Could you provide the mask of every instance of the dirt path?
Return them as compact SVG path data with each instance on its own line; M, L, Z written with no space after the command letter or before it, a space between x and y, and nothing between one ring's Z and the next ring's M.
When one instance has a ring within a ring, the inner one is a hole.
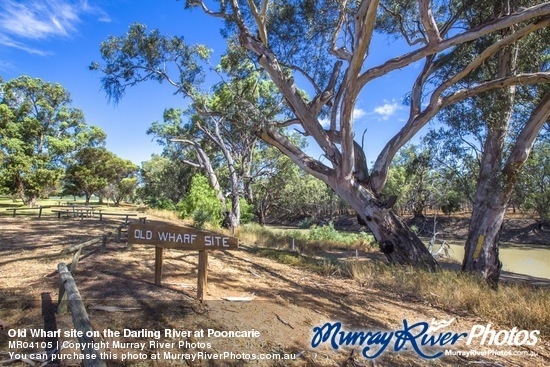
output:
M186 342L181 347L167 348L147 344L143 351L148 356L147 360L109 361L108 366L240 366L245 365L280 366L460 366L474 363L486 366L550 366L550 346L546 339L531 348L540 357L496 356L446 356L428 361L411 351L385 352L374 362L360 356L350 358L351 348L335 350L324 345L314 349L311 345L313 328L329 322L340 321L345 330L398 330L403 328L403 321L414 322L455 319L449 331L458 332L469 331L475 324L485 324L490 321L441 310L411 296L362 286L351 280L319 275L257 256L245 247L229 252L212 251L209 258L209 279L206 302L202 303L195 301L197 253L165 249L163 287L154 286L154 248L137 245L128 250L123 244L110 242L102 253L97 245L85 253L74 276L95 329L129 330L258 330L261 336L256 338L163 337L162 342ZM47 310L56 306L59 283L56 267L59 262L70 262L70 255L59 255L62 248L72 243L79 243L112 229L117 221L100 222L91 219L82 221L49 219L42 220L2 218L0 236L0 321L5 324L0 334L0 364L8 359L8 328L42 328ZM189 353L200 349L221 352L295 354L299 356L295 361L255 361L247 363L241 360L206 361L150 360L151 355L160 352ZM72 324L69 314L55 315L54 324L62 330L71 330ZM106 306L132 308L131 312L106 312L97 309ZM532 350L522 347L505 346L492 348L516 353ZM252 302L229 302L227 297L250 297ZM467 347L458 342L454 350L476 349L480 351L487 347ZM104 339L111 343L115 340L136 341L133 337ZM62 361L63 366L79 365L73 361ZM121 353L126 349L113 349L106 352ZM29 366L22 362L14 362L12 366Z

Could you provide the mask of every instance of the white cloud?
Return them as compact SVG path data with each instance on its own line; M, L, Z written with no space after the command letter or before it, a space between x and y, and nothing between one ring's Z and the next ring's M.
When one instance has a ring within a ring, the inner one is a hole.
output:
M86 0L77 1L65 0L30 0L19 2L12 0L2 0L0 6L0 45L17 48L34 54L45 54L44 52L25 45L21 40L41 40L53 37L69 37L77 32L77 27L83 14L92 14L98 16L98 21L111 21L105 12L98 8L90 6Z
M22 50L31 54L34 54L42 56L48 55L49 53L45 51L28 46L20 42L18 42L2 34L0 34L0 45L1 45L18 49Z
M319 122L324 129L325 127L325 129L329 128L330 124L330 119L328 118L323 118L319 120Z
M363 110L359 108L355 108L353 112L353 119L359 119L366 115L366 111Z
M354 108L352 117L353 121L361 118L367 114L367 112L359 108ZM328 129L330 126L330 118L326 117L319 120L319 122L323 128ZM340 120L338 115L337 118L337 124L338 124Z
M402 106L395 101L389 102L384 100L384 104L376 107L374 109L374 113L380 115L382 120L387 120L398 111L402 109Z

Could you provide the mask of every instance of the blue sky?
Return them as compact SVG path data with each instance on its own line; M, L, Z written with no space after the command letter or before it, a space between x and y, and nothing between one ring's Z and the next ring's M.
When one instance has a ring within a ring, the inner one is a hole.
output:
M110 35L119 36L125 33L131 23L138 22L170 35L184 36L188 43L202 43L214 50L213 60L218 59L225 49L225 44L219 32L221 20L205 16L198 10L184 10L184 1L166 0L149 1L143 0L94 0L82 1L60 0L1 0L0 5L0 75L7 80L23 75L27 75L63 85L71 94L74 106L83 110L88 124L100 126L107 134L107 148L119 156L131 160L137 164L149 159L152 153L160 153L161 149L145 132L152 122L161 120L164 109L170 107L182 107L187 103L179 96L173 96L173 90L167 85L161 85L151 82L129 89L123 99L116 105L109 103L100 85L101 74L89 71L88 67L92 61L101 61L99 50L100 43ZM367 129L365 144L368 161L374 160L383 146L401 127L408 111L401 103L414 78L413 66L369 84L358 102L355 114L356 134L360 136ZM383 35L374 39L369 64L375 65L403 51L403 47L392 43Z

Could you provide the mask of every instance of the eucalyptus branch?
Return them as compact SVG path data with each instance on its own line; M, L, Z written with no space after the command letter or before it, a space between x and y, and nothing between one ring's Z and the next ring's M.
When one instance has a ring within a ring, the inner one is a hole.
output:
M321 93L321 89L320 88L312 77L302 68L296 65L292 65L286 64L281 62L280 65L297 71L305 77L311 84L317 93Z
M414 37L421 33L422 37L417 38L413 40L410 38L408 33L403 26L403 19L402 15L398 13L391 10L383 4L379 4L382 9L393 17L394 17L400 31L400 34L404 37L406 41L409 46L413 46L419 43L427 44L428 43L426 39L420 30L414 32L411 36Z
M378 191L384 186L391 161L399 149L408 141L428 122L443 108L460 101L492 90L504 88L516 85L538 84L550 82L550 72L543 72L531 74L523 74L500 78L481 83L474 87L460 90L450 95L440 98L432 98L429 104L422 113L416 116L411 116L406 124L397 135L394 136L386 145L378 157L375 164L371 178L371 185L374 190Z
M346 13L345 9L347 4L347 0L341 0L341 12L336 26L332 35L331 44L329 51L334 56L338 58L343 60L350 61L353 55L343 47L338 47L337 44L338 37L341 31L345 21Z
M283 128L291 126L296 124L300 124L301 123L299 119L295 118L291 119L290 119L283 122L272 122L273 125L279 128Z
M248 5L255 20L258 28L258 32L260 40L267 46L268 44L267 33L265 21L268 5L268 0L263 0L262 9L260 14L253 0L248 0Z
M419 0L420 16L423 25L428 35L429 43L433 43L440 42L442 39L437 25L434 18L430 4L430 0Z
M190 6L200 6L204 12L208 15L215 17L222 18L226 18L227 14L225 10L224 1L222 1L222 9L220 12L216 12L212 11L207 7L203 1L197 0L188 0L187 3Z
M394 70L405 67L431 54L437 53L466 42L471 41L488 34L502 29L510 27L518 23L525 22L537 17L545 16L550 14L550 3L544 3L523 10L517 13L502 17L478 27L437 43L427 45L419 49L401 56L389 60L381 65L371 68L359 76L358 82L361 88L373 79L383 76Z
M283 71L273 52L251 34L243 19L239 9L239 5L237 0L232 0L232 5L235 21L239 29L239 39L243 47L249 51L255 53L259 57L258 62L267 72L275 84L284 96L287 102L301 123L306 132L312 136L326 153L329 158L334 164L338 164L341 159L341 155L334 143L330 141L321 125L307 104L299 93L295 85L293 78L288 78Z
M546 92L546 93L535 109L532 113L529 119L521 131L505 164L503 171L506 175L510 176L517 175L521 167L527 159L534 143L540 131L549 120L550 116L550 92Z
M355 17L355 45L353 55L344 82L346 86L343 97L343 103L340 114L340 120L342 139L342 158L340 168L340 176L344 178L353 176L354 148L354 136L352 124L352 120L354 105L361 89L358 83L358 78L364 63L365 58L368 53L373 34L379 2L379 0L368 0L362 2Z
M322 180L328 180L329 177L334 176L333 170L319 161L311 157L306 154L289 140L287 137L269 126L264 126L260 132L260 138L269 144L274 146L286 155L296 164L306 172Z

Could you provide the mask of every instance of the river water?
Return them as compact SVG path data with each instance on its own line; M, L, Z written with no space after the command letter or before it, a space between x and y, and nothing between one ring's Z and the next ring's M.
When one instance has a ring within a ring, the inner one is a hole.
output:
M515 273L550 279L550 246L532 245L526 244L522 245L508 244L501 244L499 253L499 257L503 264L503 270ZM462 262L464 254L464 242L449 240L447 241L451 247L451 259Z

